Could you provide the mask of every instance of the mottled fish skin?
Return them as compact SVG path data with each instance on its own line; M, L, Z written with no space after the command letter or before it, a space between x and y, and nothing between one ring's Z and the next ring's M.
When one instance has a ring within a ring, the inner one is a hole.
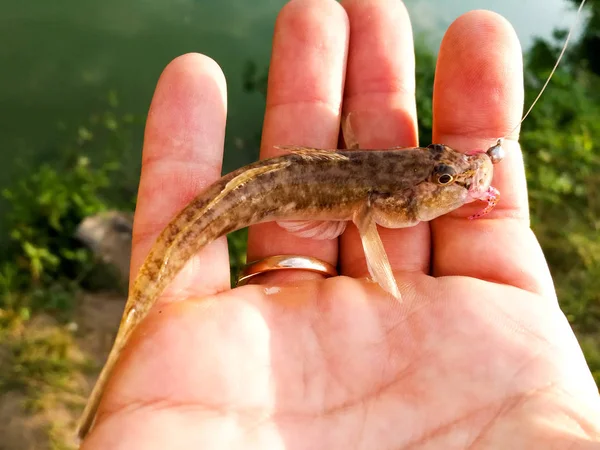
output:
M482 183L482 189L487 189L491 176L491 163L485 153L469 156L442 145L432 145L428 147L376 150L322 150L297 147L290 148L291 153L251 164L222 177L187 205L162 231L138 273L130 292L115 342L86 406L78 431L79 438L83 438L91 427L106 384L131 333L144 318L164 290L193 255L219 237L236 230L261 222L293 220L315 220L356 221L356 213L366 214L379 225L392 228L412 226L420 221L433 219L473 200L467 195L474 183ZM446 186L439 183L440 174L452 174L453 181Z

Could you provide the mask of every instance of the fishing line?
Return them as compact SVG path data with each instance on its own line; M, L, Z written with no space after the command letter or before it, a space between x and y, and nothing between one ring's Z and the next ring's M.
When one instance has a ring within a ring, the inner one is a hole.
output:
M538 101L548 85L556 70L567 48L572 33L575 28L580 16L581 12L586 0L582 0L577 11L575 19L567 35L561 51L557 60L552 70L543 86L535 99L525 114L517 125L506 135L498 140L498 144L518 129L526 118L530 113L535 105Z

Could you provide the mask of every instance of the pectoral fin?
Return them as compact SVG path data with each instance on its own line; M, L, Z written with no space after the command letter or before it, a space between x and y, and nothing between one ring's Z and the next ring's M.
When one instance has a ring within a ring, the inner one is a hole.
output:
M401 296L382 242L378 232L376 223L369 208L366 204L361 210L356 213L353 220L359 231L363 246L368 269L371 276L383 289L401 301Z
M297 236L305 238L310 238L322 240L334 239L341 235L345 229L347 222L345 221L281 221L276 223L289 232Z

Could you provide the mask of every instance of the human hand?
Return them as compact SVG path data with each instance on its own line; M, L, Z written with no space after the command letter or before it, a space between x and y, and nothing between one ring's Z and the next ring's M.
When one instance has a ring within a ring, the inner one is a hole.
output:
M180 275L133 336L107 388L94 428L82 447L86 449L240 448L337 449L434 448L594 448L600 440L600 398L574 335L559 308L547 266L529 224L525 175L518 143L506 141L507 158L495 167L494 185L501 191L501 203L487 217L470 222L467 217L481 205L471 204L438 219L404 230L379 229L404 299L399 305L376 285L363 280L368 274L358 233L352 225L340 239L325 242L296 238L270 222L250 229L248 260L284 253L313 256L339 266L343 276L325 280L308 272L271 273L256 280L260 283L229 290L229 265L225 237L204 249ZM294 0L284 7L276 25L261 157L277 155L274 145L293 143L320 148L336 148L342 111L353 113L353 126L362 148L417 145L413 47L409 18L398 0L349 0L340 4L331 0ZM202 55L184 55L171 63L160 78L148 117L131 265L133 279L157 234L184 205L220 176L226 113L225 81L218 65ZM518 123L523 105L521 52L515 33L507 22L493 13L478 11L461 16L448 30L440 51L434 95L434 141L465 151L488 146Z

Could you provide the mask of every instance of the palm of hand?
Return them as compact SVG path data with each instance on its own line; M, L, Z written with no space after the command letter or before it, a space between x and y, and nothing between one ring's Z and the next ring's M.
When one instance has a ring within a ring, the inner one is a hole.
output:
M250 286L202 300L190 300L168 305L145 325L134 353L127 354L123 376L111 387L112 406L106 410L96 436L108 448L294 448L513 448L550 447L566 437L553 424L569 416L573 425L586 422L581 410L585 392L593 389L591 378L579 375L583 357L567 324L555 306L549 309L546 299L520 290L465 278L439 279L417 276L406 281L404 305L391 304L388 298L375 296L376 286L345 278L304 284L300 287ZM565 439L565 445L584 441L584 436ZM133 386L130 379L145 380Z
M306 273L279 274L261 279L261 284L229 290L228 258L223 239L206 248L182 274L133 337L109 385L94 428L83 448L359 448L564 448L598 438L600 400L576 340L556 302L548 271L528 223L525 183L518 145L511 143L508 158L493 179L503 195L500 206L485 220L469 222L470 207L410 229L380 231L403 295L403 303L392 302L376 285L359 279L367 274L359 238L352 226L337 242L316 242L292 238L272 223L250 229L249 260L280 253L308 254L338 265L345 276L324 280ZM412 40L405 10L395 1L345 1L344 10L334 1L294 0L283 9L276 30L261 156L273 156L272 144L298 143L323 148L336 147L340 120L339 106L358 115L357 135L363 147L415 146L414 98L410 94ZM148 120L133 247L132 274L137 270L157 233L178 209L219 174L225 116L223 78L215 64L200 56L188 55L173 62L160 79ZM473 148L486 141L482 136L505 134L518 117L523 95L519 90L520 69L513 30L497 16L482 12L465 15L449 30L440 53L436 83L434 139L457 148ZM347 48L347 18L354 35ZM389 40L399 44L395 52L387 48Z

